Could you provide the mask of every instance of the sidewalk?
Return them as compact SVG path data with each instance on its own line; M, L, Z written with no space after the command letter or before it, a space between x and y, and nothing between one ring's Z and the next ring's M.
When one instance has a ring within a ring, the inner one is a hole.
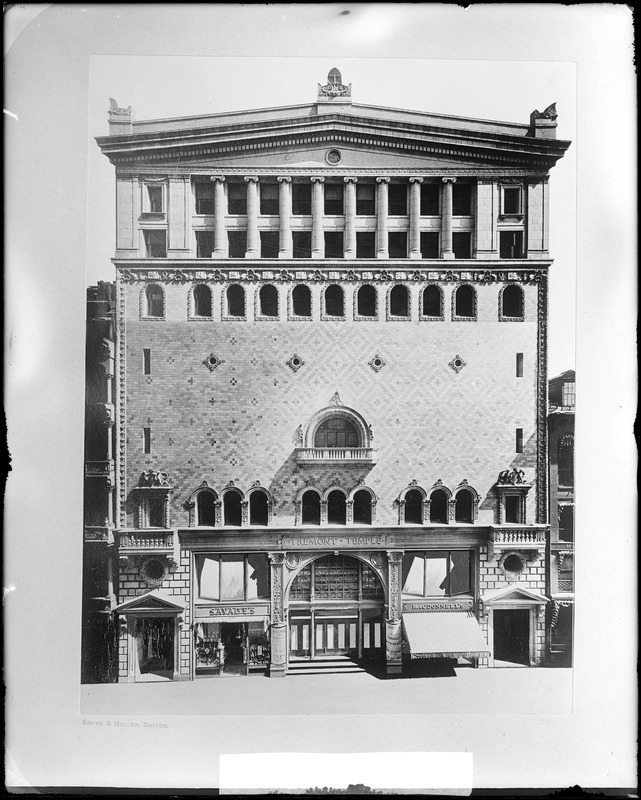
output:
M192 681L131 684L85 685L81 687L81 714L85 716L102 715L116 716L147 715L281 715L286 707L288 714L494 714L501 709L506 713L529 714L569 714L572 709L572 669L518 668L475 669L468 667L458 667L439 677L399 677L383 679L368 673L337 675L299 675L273 680L262 676L210 678Z

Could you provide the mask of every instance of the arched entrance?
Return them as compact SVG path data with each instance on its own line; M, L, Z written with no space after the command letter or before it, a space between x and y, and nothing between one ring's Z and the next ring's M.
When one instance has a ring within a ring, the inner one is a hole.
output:
M361 559L341 554L319 556L301 568L290 585L288 594L289 660L321 660L345 656L355 660L382 658L384 651L384 587L377 573Z

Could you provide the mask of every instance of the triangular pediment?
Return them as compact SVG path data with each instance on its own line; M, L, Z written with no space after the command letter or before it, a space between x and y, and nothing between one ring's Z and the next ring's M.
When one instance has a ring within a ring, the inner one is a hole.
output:
M514 584L509 584L503 588L485 593L480 599L486 605L491 605L498 602L502 603L509 602L532 605L536 604L547 603L550 599L531 589Z
M134 611L139 612L147 610L154 611L165 610L169 612L175 613L184 611L185 607L184 603L177 603L174 598L163 593L158 590L152 590L141 595L128 599L117 606L114 610L120 614L129 613Z

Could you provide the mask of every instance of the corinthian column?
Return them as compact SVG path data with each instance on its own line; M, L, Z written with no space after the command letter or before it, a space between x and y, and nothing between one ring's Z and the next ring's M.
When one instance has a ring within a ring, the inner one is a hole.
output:
M260 240L258 228L258 176L247 176L243 178L247 184L247 248L245 258L256 258L260 256Z
M423 181L423 177L410 177L409 181L410 183L409 236L409 255L410 259L417 259L421 258L420 241L420 192Z
M356 213L356 177L345 177L344 181L346 185L345 204L345 224L344 247L344 258L356 258L356 233L355 229Z
M211 176L211 181L214 182L214 250L212 256L214 258L224 258L227 253L227 246L225 224L225 218L226 214L224 184L225 178L223 175Z
M271 594L272 620L270 628L271 649L270 656L270 677L285 677L287 665L287 623L284 610L284 553L268 553L268 558L270 562L271 576Z
M401 571L403 551L387 551L388 563L388 612L386 620L386 658L387 674L400 673L402 669L402 644L401 621L402 612L401 585Z
M324 177L311 176L312 189L312 259L320 259L324 257L323 220L323 207L324 193L323 189Z
M388 185L391 178L383 176L376 178L377 186L377 258L386 260L389 256L388 247Z
M287 176L279 176L277 179L279 183L279 258L292 258L293 252L293 245L291 227L292 196L291 191L291 177Z
M444 259L454 259L454 254L452 247L452 225L453 203L453 185L456 181L456 177L444 177L442 180L444 184L444 189L442 206L441 227L441 257Z

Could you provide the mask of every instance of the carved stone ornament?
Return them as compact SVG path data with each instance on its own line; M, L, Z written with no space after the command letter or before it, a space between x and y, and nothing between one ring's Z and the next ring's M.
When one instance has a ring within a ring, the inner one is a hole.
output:
M292 370L295 373L306 363L295 353L289 360L285 362Z
M514 467L512 470L507 469L500 472L497 480L497 484L506 485L515 485L524 483L524 471Z
M216 369L222 364L225 363L224 360L218 358L214 353L210 353L207 357L202 363L212 372Z
M345 86L342 82L342 77L340 71L336 68L332 68L328 74L327 81L325 85L318 84L318 97L351 97L351 84Z
M373 553L370 557L370 562L376 569L381 569L383 565L383 558L382 554L378 553Z
M373 358L367 363L374 371L378 373L386 364L386 363L379 354L375 354Z
M333 405L342 406L343 404L340 397L338 392L335 392L329 402L329 405Z
M516 580L522 575L526 568L527 560L524 554L518 551L506 551L501 556L498 562L498 566L508 579L509 580ZM513 559L508 563L513 563L514 559L518 559L520 563L520 567L514 570L505 564L508 559Z
M149 470L147 471L143 471L140 476L138 482L138 487L169 487L168 476L167 472Z
M132 111L132 107L128 106L127 108L119 107L117 102L114 98L109 98L110 104L109 112L111 115L124 116L131 116Z
M295 553L288 553L285 558L285 564L289 570L293 570L297 569L300 564L301 559L299 555Z
M532 113L533 119L546 119L555 120L557 119L556 102L549 105L543 112L539 112L536 108Z
M456 355L452 361L448 364L451 368L453 370L458 374L467 364L459 355Z

